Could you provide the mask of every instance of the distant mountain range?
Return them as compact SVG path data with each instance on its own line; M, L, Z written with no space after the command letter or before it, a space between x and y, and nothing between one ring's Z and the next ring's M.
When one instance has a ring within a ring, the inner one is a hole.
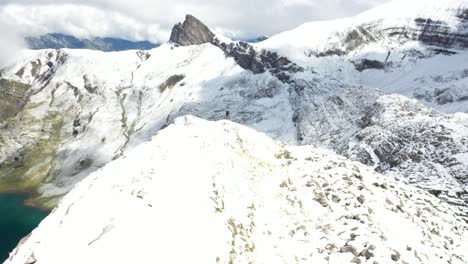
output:
M44 49L59 49L63 48L76 49L86 49L106 51L142 50L149 50L159 46L160 45L147 41L140 41L136 42L118 38L107 38L96 37L88 39L80 39L73 36L57 33L52 33L36 37L26 37L25 40L28 47L35 50Z

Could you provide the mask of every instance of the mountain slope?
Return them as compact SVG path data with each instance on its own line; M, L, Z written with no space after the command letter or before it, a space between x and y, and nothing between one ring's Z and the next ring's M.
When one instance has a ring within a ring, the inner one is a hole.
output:
M268 74L254 75L243 70L230 59L226 59L221 50L209 44L175 48L167 44L146 53L129 51L116 54L79 50L28 52L23 61L8 70L4 79L11 79L28 87L28 95L19 114L4 120L1 134L3 145L0 151L4 166L0 169L8 178L19 177L29 182L41 178L51 183L40 190L50 197L64 193L91 172L123 154L125 150L148 140L159 130L177 117L189 113L215 120L227 118L248 125L287 141L294 141L295 135L291 109L288 102L288 94L284 84ZM35 161L37 152L42 152L45 144L51 155L45 160ZM20 169L14 168L14 158L20 159L26 165ZM40 167L51 162L54 166Z
M293 30L279 34L257 45L258 47L277 51L304 67L310 67L323 78L330 75L337 79L342 79L345 84L353 84L416 98L427 105L446 112L468 112L467 66L463 63L467 60L468 26L468 0L453 0L445 1L431 0L427 1L419 0L409 2L396 0L356 16L334 21L315 22L307 23Z
M227 121L209 122L192 117L182 117L148 142L137 147L122 158L109 164L83 181L65 197L58 208L27 238L12 253L6 264L27 263L143 263L149 262L180 263L190 262L199 263L376 263L404 262L409 263L467 263L468 221L454 209L422 191L391 180L378 174L361 164L352 162L329 151L308 146L290 146L270 139L261 133Z
M403 12L393 19L381 10L398 10L405 2L394 1L384 9L376 9L347 20L308 24L255 45L230 40L214 33L194 17L188 15L185 22L175 26L170 42L150 51L108 53L80 50L50 50L25 52L16 64L0 72L0 91L8 93L7 115L1 120L0 147L0 190L23 189L38 190L38 198L52 199L51 206L80 180L141 143L149 141L153 135L180 116L191 114L210 120L228 119L266 133L271 137L294 144L311 144L327 148L370 166L381 173L424 188L448 202L459 205L467 211L467 160L467 114L451 112L468 112L464 94L468 91L465 61L468 51L459 45L445 46L440 43L429 43L420 37L396 37L388 30L408 24L404 31L414 31L421 36L432 34L442 37L463 35L466 22L462 16L465 0L443 2L430 0L423 5L418 0L409 10L421 8L422 12ZM420 17L440 20L450 26L450 33L429 29L423 31L417 21ZM350 46L348 35L365 23L374 23L366 32L380 38L370 39L360 37ZM412 97L418 100L410 100L402 96Z
M381 172L432 191L457 204L467 204L467 129L466 114L445 115L400 97L384 95L391 93L397 93L415 99L427 106L443 112L468 112L468 79L466 62L468 54L465 46L468 35L468 22L466 18L468 2L463 0L451 1L413 1L409 4L404 1L394 1L355 17L332 21L308 23L296 29L272 37L256 46L278 52L306 70L294 78L294 90L292 94L299 141L306 144L311 143L334 149L339 153L373 166Z
M140 41L136 42L117 38L103 38L97 37L90 39L79 39L73 36L57 33L52 33L36 37L26 37L25 40L27 47L34 50L47 49L61 49L65 48L74 49L86 49L106 51L114 51L137 50L149 50L157 47L159 45L146 41Z

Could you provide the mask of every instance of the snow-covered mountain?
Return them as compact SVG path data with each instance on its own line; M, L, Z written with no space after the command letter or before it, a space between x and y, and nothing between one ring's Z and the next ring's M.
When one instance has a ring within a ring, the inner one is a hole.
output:
M467 204L467 120L465 114L451 114L457 112L468 112L468 52L468 1L401 1L397 0L354 17L332 21L308 23L294 30L277 35L259 44L259 48L275 51L287 57L306 70L294 83L298 105L295 109L299 138L302 143L312 143L331 148L344 155L373 166L378 170L424 188L431 189L436 195L449 196L453 203ZM388 94L394 93L416 99L419 103L400 97Z
M228 263L466 263L468 259L468 220L455 208L419 189L397 182L379 174L363 164L351 161L328 150L306 146L293 146L272 140L264 134L228 121L211 122L187 116L176 119L175 123L157 134L152 140L139 146L88 177L66 196L57 209L29 236L12 252L6 264L45 263Z
M307 23L293 30L274 36L258 45L261 48L277 51L306 67L312 68L318 75L339 80L348 85L352 84L361 85L389 93L396 93L415 98L432 107L447 112L468 112L468 93L466 88L467 68L466 64L468 43L468 1L464 0L417 0L413 1L395 0L357 16L333 21L315 22ZM356 75L356 70L362 73Z
M30 190L39 192L35 203L53 207L59 198L85 177L142 143L170 124L175 118L189 114L211 120L229 119L264 133L275 139L298 145L311 144L327 148L371 167L381 173L426 189L443 199L466 209L468 190L468 95L467 4L466 0L404 2L398 0L355 17L334 21L309 23L256 44L233 41L213 32L194 17L187 16L186 21L175 26L170 42L150 51L103 52L86 50L55 50L25 51L15 64L0 71L0 190Z

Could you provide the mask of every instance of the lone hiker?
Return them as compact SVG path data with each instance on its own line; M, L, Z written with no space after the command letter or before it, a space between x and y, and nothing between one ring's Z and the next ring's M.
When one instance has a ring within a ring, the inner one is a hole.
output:
M230 118L229 117L230 111L226 111L226 119Z
M24 165L20 159L19 157L14 157L14 159L13 164L12 164L15 169L18 169L24 167Z

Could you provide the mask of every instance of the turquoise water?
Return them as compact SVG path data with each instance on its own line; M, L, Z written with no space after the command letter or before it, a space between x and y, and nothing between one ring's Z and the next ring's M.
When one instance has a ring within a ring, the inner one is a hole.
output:
M1 263L8 258L9 254L16 246L21 239L26 236L46 217L48 213L35 208L29 207L24 205L24 201L25 197L17 194L0 194L0 263Z

